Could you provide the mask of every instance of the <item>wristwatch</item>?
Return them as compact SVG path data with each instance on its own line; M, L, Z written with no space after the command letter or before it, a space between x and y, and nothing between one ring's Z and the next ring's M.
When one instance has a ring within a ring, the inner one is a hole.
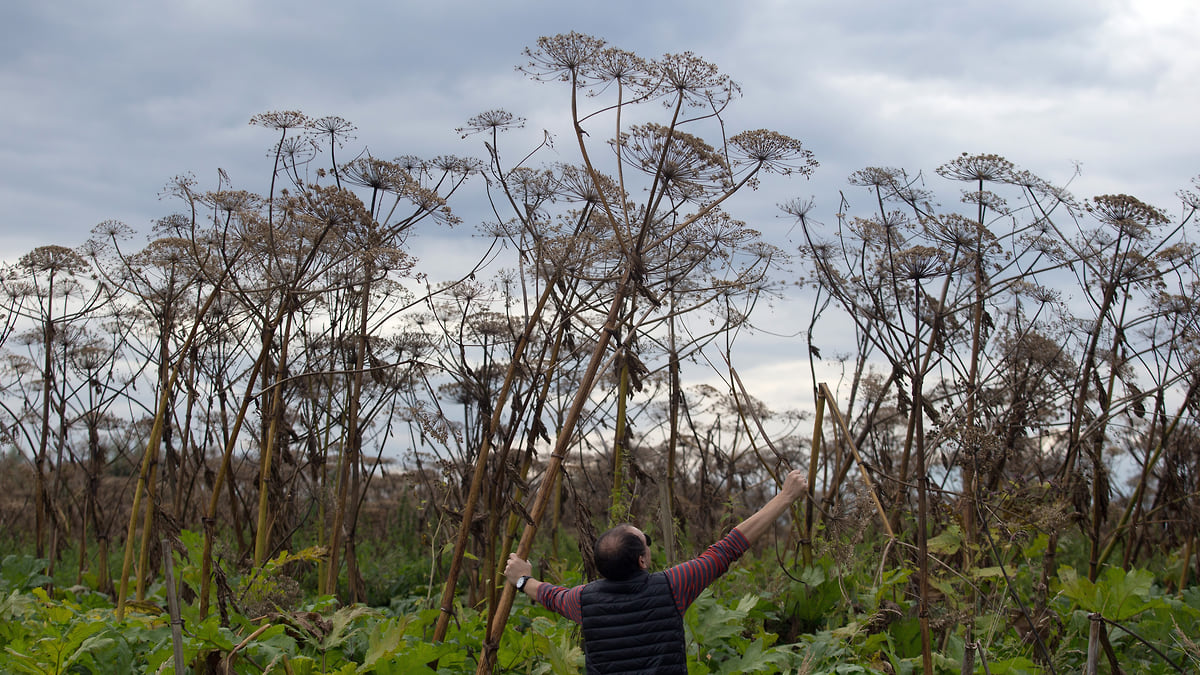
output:
M523 591L526 584L532 577L527 575L519 578L515 585L516 590L519 592Z

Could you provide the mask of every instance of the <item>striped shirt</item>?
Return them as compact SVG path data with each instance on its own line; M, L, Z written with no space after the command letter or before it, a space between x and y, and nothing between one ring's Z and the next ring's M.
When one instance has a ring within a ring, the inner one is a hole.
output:
M735 529L696 558L665 570L677 608L682 615L703 590L725 572L749 547L749 543L739 530ZM538 588L536 599L544 607L578 623L582 623L582 613L580 601L583 585L568 588L543 582Z

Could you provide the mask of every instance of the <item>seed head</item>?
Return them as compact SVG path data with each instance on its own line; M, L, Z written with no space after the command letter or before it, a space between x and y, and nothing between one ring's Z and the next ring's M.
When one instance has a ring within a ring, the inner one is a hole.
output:
M455 130L464 138L473 134L486 132L491 133L524 127L525 119L513 115L504 110L495 109L480 114L470 118L465 126Z
M986 249L995 247L996 236L986 226L982 226L975 220L953 213L927 217L921 221L925 231L930 238L953 248L964 250Z
M695 198L726 185L729 173L724 158L699 137L660 125L652 124L633 126L630 131L621 134L619 141L625 159L635 167L651 175L656 173L667 184L668 188L684 199Z
M981 190L979 191L964 191L960 200L964 203L982 206L986 209L992 211L1002 214L1008 213L1007 203L1005 199L993 192L988 190Z
M815 198L810 197L809 199L794 198L784 203L779 205L780 209L803 223L807 220L807 216L811 212L815 205Z
M394 163L372 157L369 155L355 159L342 167L342 174L349 183L381 191L399 191L413 181L410 174Z
M740 151L743 157L742 165L755 165L765 171L788 175L795 173L808 177L818 164L811 151L803 148L800 141L779 133L763 129L740 133L731 138L730 143L733 147Z
M1177 195L1185 205L1193 209L1200 209L1200 195L1193 191L1189 190L1180 190ZM1200 177L1192 178L1193 187L1200 188Z
M959 158L941 166L935 171L944 178L955 180L976 182L981 181L1006 182L1012 179L1015 168L1013 164L999 155L991 154L970 155L964 152Z
M337 144L338 147L342 147L346 141L354 139L353 133L357 128L348 121L338 116L326 116L310 122L309 128L313 135Z
M58 245L49 245L36 248L22 256L18 262L18 266L27 270L35 272L43 272L64 273L73 275L85 273L89 268L89 263L73 249Z
M623 87L632 89L631 94L636 97L649 96L653 87L650 63L631 52L612 47L601 50L598 54L591 69L593 78L606 85L612 82L620 83ZM591 92L591 95L596 95L600 92Z
M899 252L894 257L894 261L899 274L904 279L915 281L931 278L945 273L948 266L948 258L945 252L937 248L921 245L917 245Z
M535 49L525 48L524 53L531 61L517 69L536 80L547 81L553 80L572 81L582 84L586 70L593 66L605 44L604 40L572 31L571 33L539 38Z
M302 127L308 125L308 119L305 115L298 111L272 111L274 112L261 113L253 116L250 121L250 124L285 131L289 129Z
M1158 209L1128 195L1103 195L1092 198L1092 203L1087 205L1087 211L1102 222L1113 226L1126 235L1141 239L1148 234L1148 228L1166 223L1170 220Z
M681 54L669 54L654 63L651 68L653 75L660 80L664 88L675 95L674 99L665 102L667 106L674 105L674 100L682 99L686 105L693 107L706 106L721 108L740 93L740 87L727 76L720 73L717 66L702 59L691 52L685 52Z
M847 179L850 184L857 186L880 188L884 187L893 188L900 184L900 170L892 168L869 167L853 172Z

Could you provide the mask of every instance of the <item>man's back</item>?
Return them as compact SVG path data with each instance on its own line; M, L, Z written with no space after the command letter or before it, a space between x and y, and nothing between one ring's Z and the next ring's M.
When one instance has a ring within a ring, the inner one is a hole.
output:
M659 572L653 574L643 573L624 581L597 580L583 587L581 594L582 623L588 673L596 674L619 673L687 673L683 621L666 574Z
M548 609L583 625L588 673L686 673L686 652L682 616L692 602L783 515L805 491L806 473L795 469L785 476L780 492L755 513L741 522L725 537L696 558L652 575L646 571L651 561L649 536L630 524L619 525L602 534L596 541L594 559L602 580L571 588L545 583L532 577L532 563L511 552L503 574L518 589Z

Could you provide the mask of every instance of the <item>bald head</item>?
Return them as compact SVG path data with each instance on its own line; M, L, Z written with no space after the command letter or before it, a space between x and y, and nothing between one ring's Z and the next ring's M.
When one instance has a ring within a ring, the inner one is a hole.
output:
M615 581L622 581L633 577L644 568L640 557L648 554L646 539L639 529L630 524L621 524L603 533L596 541L594 549L595 563L600 574L607 579Z

